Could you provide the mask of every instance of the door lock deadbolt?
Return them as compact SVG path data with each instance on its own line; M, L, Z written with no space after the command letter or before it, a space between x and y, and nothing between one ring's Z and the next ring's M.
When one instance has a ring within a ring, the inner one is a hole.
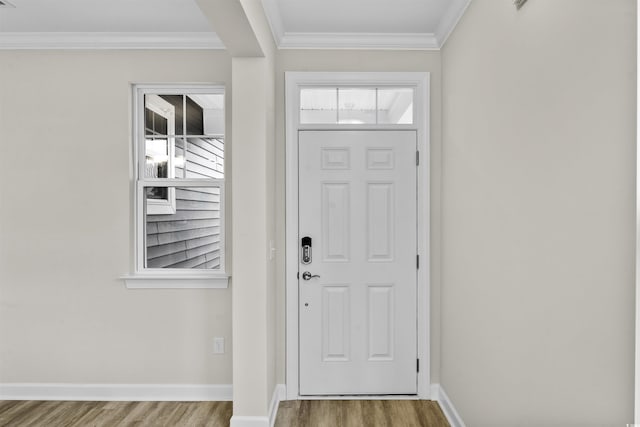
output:
M312 241L311 237L307 236L306 236L301 239L302 253L302 264L307 265L311 263L312 259L312 250L311 252Z

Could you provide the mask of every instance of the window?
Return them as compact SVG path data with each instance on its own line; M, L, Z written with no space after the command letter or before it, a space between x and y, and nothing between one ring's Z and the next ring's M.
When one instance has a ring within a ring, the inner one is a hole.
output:
M135 230L135 273L125 278L128 287L174 287L199 288L226 287L228 278L225 272L224 205L225 183L224 163L225 153L224 124L224 88L216 86L164 86L136 85L134 89L134 128L135 188L134 192Z
M299 123L304 124L352 124L360 125L364 124L381 125L414 124L413 107L414 89L410 87L399 88L389 87L370 88L366 87L316 87L314 88L301 88L300 93L300 100Z

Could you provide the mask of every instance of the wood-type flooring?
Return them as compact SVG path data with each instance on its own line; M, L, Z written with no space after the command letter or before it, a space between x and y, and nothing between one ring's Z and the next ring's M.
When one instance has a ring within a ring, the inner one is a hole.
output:
M281 402L276 420L275 427L450 427L437 402L420 400L299 400Z
M232 414L232 402L86 402L64 401L0 401L0 427L126 427L130 426L143 427L202 427L206 426L227 427ZM410 400L301 400L281 402L276 420L275 427L450 427L437 402Z

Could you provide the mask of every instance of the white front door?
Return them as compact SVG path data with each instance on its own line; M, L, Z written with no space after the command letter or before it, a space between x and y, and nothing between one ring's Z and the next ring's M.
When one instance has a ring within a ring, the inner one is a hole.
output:
M340 131L299 131L299 146L299 391L301 395L417 394L417 297L416 132L411 130L344 130ZM309 261L304 261L302 244L305 237L310 238Z

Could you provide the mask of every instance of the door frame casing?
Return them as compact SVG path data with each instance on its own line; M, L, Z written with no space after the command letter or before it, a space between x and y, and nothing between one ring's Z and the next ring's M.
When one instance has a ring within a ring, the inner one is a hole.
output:
M285 140L286 168L285 175L286 191L285 195L286 203L285 293L286 321L286 366L285 370L286 396L288 400L299 400L299 358L298 277L298 140L298 132L302 130L378 130L382 129L407 130L416 130L420 163L417 169L417 210L418 254L420 258L420 267L417 271L417 335L417 356L420 361L420 369L417 375L417 399L431 399L430 374L430 170L430 107L429 90L430 74L426 72L285 72ZM299 125L299 89L307 86L321 86L378 87L382 86L401 87L409 86L415 88L414 109L415 124L411 125ZM327 396L333 399L340 398L336 396Z

